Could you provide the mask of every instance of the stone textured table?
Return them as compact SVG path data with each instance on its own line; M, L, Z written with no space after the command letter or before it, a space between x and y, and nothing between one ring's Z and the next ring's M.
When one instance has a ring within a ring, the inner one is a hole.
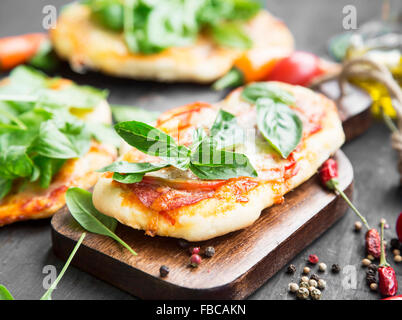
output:
M396 169L396 155L391 149L388 128L377 122L367 133L346 145L342 148L353 164L355 172L355 203L374 225L384 216L393 227L397 216L402 209L402 194L398 186L399 179ZM49 220L24 222L0 228L0 283L6 285L17 299L38 299L44 292L42 282L45 276L42 272L44 265L54 265L59 272L64 263L52 255ZM269 0L267 5L274 14L280 17L287 23L294 35L299 49L307 50L322 55L326 55L326 42L331 35L342 32L343 7L348 4L354 4L357 9L358 25L371 18L380 16L381 1L375 0L342 0L338 1L326 0L304 0L300 1L282 0ZM378 295L370 292L366 284L364 271L360 266L360 262L364 255L364 233L357 234L353 232L353 224L356 219L353 213L349 213L309 247L292 260L299 272L305 264L306 257L311 253L315 253L330 267L333 263L348 266L347 270L356 270L356 288L341 285L346 276L341 273L336 276L327 271L323 277L327 280L328 287L323 294L323 299L377 299ZM87 76L78 76L65 69L61 75L72 78L78 82L109 89L111 102L138 106L154 110L163 110L186 103L191 102L195 99L211 102L218 100L222 94L212 92L208 87L187 84L177 85L170 85L113 79L92 73ZM53 4L59 9L67 1L45 0L2 0L0 4L0 37L42 30L42 8L46 5ZM54 299L133 299L133 297L71 266L53 295ZM251 296L250 299L294 299L287 291L287 284L299 274L291 277L282 270ZM398 1L391 1L392 11L402 10L402 3ZM400 282L402 282L402 264L395 266ZM388 239L395 236L394 228L385 231Z

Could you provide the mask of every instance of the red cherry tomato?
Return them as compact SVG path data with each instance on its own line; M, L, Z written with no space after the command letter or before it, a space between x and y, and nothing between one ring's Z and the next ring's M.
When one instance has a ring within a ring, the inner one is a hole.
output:
M297 51L291 55L279 61L275 66L272 71L268 76L267 80L272 81L279 81L295 85L307 86L311 81L315 77L323 73L319 65L319 58L313 54L307 52Z

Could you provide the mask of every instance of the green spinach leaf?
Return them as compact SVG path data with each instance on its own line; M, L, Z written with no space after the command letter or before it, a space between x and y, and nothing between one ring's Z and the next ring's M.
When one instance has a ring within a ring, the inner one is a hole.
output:
M66 195L66 202L71 214L78 223L87 231L98 234L108 236L116 241L130 251L134 255L138 255L133 250L133 249L114 233L117 225L117 220L101 213L95 208L92 202L92 194L85 190L78 188L68 188Z

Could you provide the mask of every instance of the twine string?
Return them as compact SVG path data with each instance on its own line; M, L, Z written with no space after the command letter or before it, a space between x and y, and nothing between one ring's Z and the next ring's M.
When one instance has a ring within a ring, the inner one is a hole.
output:
M337 79L340 89L340 94L339 101L346 95L346 86L348 79L352 78L364 80L373 80L384 85L387 89L392 101L392 105L397 115L397 130L393 131L391 138L391 145L399 154L399 163L398 168L400 176L400 182L402 185L402 90L398 83L396 82L391 73L384 65L363 57L352 59L344 63L340 72L336 74L331 74L325 77L322 77L316 80L311 86L315 88L320 84L328 80Z

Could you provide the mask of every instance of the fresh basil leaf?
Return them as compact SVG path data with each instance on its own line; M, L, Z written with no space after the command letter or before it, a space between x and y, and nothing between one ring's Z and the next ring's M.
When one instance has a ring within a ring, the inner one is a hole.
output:
M130 145L147 154L160 157L166 161L167 163L180 169L186 169L189 164L190 150L184 146L178 146L172 137L166 134L160 130L142 122L136 121L127 121L117 124L115 127L116 132Z
M159 113L131 106L115 105L111 105L112 113L114 118L116 122L122 122L127 121L134 120L142 122L149 124L153 123L159 115Z
M78 223L86 230L93 233L108 236L115 240L130 251L133 255L137 255L127 244L114 233L117 225L117 220L101 213L95 208L92 202L92 194L85 190L78 188L69 188L66 193L66 202L71 214Z
M170 165L167 164L159 163L154 164L150 163L134 163L123 161L117 161L97 171L100 172L114 172L113 176L113 180L123 183L129 184L138 182L142 181L143 177L147 172L151 172L159 170Z
M198 178L211 180L216 179L228 179L236 177L244 176L257 177L257 172L253 167L247 156L243 154L230 152L222 150L217 150L213 142L207 140L200 144L196 151L193 154L191 158L190 169Z
M193 135L193 139L192 144L190 148L192 152L195 152L199 146L204 140L208 139L208 137L206 134L204 129L202 128L198 128L194 131Z
M153 163L155 164L145 162L141 163L133 163L125 161L117 161L101 169L97 170L99 172L107 172L130 173L145 173L159 170L160 169L169 166L168 164L160 163Z
M0 285L0 300L15 300L9 291L4 285Z
M52 283L50 287L41 298L40 300L52 300L52 296L51 296L54 290L57 286L66 271L75 255L83 241L86 235L86 233L82 233L82 234L73 249L70 255L62 269L60 273L53 283Z
M33 162L29 157L26 152L26 148L22 146L10 146L1 150L0 159L0 176L4 179L13 179L23 177L30 177L33 171Z
M34 151L43 156L51 158L62 159L67 159L79 157L79 150L77 150L67 136L63 133L58 128L53 120L50 120L45 122L41 125L38 138L34 148L33 147Z
M248 49L252 47L253 43L252 41L246 34L242 29L242 27L236 23L231 23L227 22L225 23L221 23L212 27L212 36L215 42L221 46L225 47L243 49Z
M297 146L301 142L303 126L302 122L295 112L291 108L285 104L268 99L261 99L257 100L257 123L259 130L265 138L270 144L285 160L289 155Z
M192 161L189 168L195 175L201 179L210 180L223 179L227 179L244 176L249 177L257 177L258 175L256 171L250 162L246 155L242 154L225 151L219 151L220 157L219 157L223 162L221 163L217 162L207 163L203 163L195 161Z
M121 183L128 184L137 183L142 181L144 174L145 173L137 173L121 174L117 172L116 171L113 175L113 180L114 180Z
M216 149L221 149L233 146L242 143L244 140L244 132L242 128L238 124L235 116L232 114L221 109L220 109L213 125L210 131L210 135L213 140L216 144Z
M10 191L12 186L12 180L8 180L6 179L0 178L0 200L4 198Z
M277 102L280 102L284 104L291 105L295 103L295 99L293 95L273 83L263 82L256 82L258 83L253 83L246 86L243 90L241 95L243 99L251 103L256 103L259 98L269 98Z

